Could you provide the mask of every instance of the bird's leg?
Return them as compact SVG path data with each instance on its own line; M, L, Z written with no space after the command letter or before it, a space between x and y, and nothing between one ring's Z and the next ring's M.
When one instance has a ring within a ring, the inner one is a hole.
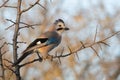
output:
M40 62L43 60L40 56L38 51L34 51L36 52Z
M53 61L53 56L52 55L48 55L47 58L48 59L51 61Z

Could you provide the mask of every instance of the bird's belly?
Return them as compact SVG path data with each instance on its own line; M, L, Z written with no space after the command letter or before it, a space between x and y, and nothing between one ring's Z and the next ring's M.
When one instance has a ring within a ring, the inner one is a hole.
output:
M41 53L39 54L43 54L47 53L57 46L58 45L54 46L56 45L48 45L50 46L46 46L38 49L38 51Z

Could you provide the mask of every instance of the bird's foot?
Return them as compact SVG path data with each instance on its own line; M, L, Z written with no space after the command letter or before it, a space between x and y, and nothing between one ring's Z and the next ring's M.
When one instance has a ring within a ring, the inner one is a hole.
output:
M48 59L51 61L53 61L53 56L52 55L48 55L47 58Z
M43 62L41 61L43 60L39 54L38 50L37 52L36 52L39 59L39 62Z

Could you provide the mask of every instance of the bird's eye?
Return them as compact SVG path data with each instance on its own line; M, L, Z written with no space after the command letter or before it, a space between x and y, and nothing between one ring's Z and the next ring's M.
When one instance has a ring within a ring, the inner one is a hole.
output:
M60 27L61 27L61 25L57 25Z

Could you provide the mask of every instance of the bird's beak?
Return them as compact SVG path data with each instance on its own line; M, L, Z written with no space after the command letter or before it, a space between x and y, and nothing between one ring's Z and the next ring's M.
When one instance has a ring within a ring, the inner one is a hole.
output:
M67 27L65 27L64 30L69 30L69 28Z

